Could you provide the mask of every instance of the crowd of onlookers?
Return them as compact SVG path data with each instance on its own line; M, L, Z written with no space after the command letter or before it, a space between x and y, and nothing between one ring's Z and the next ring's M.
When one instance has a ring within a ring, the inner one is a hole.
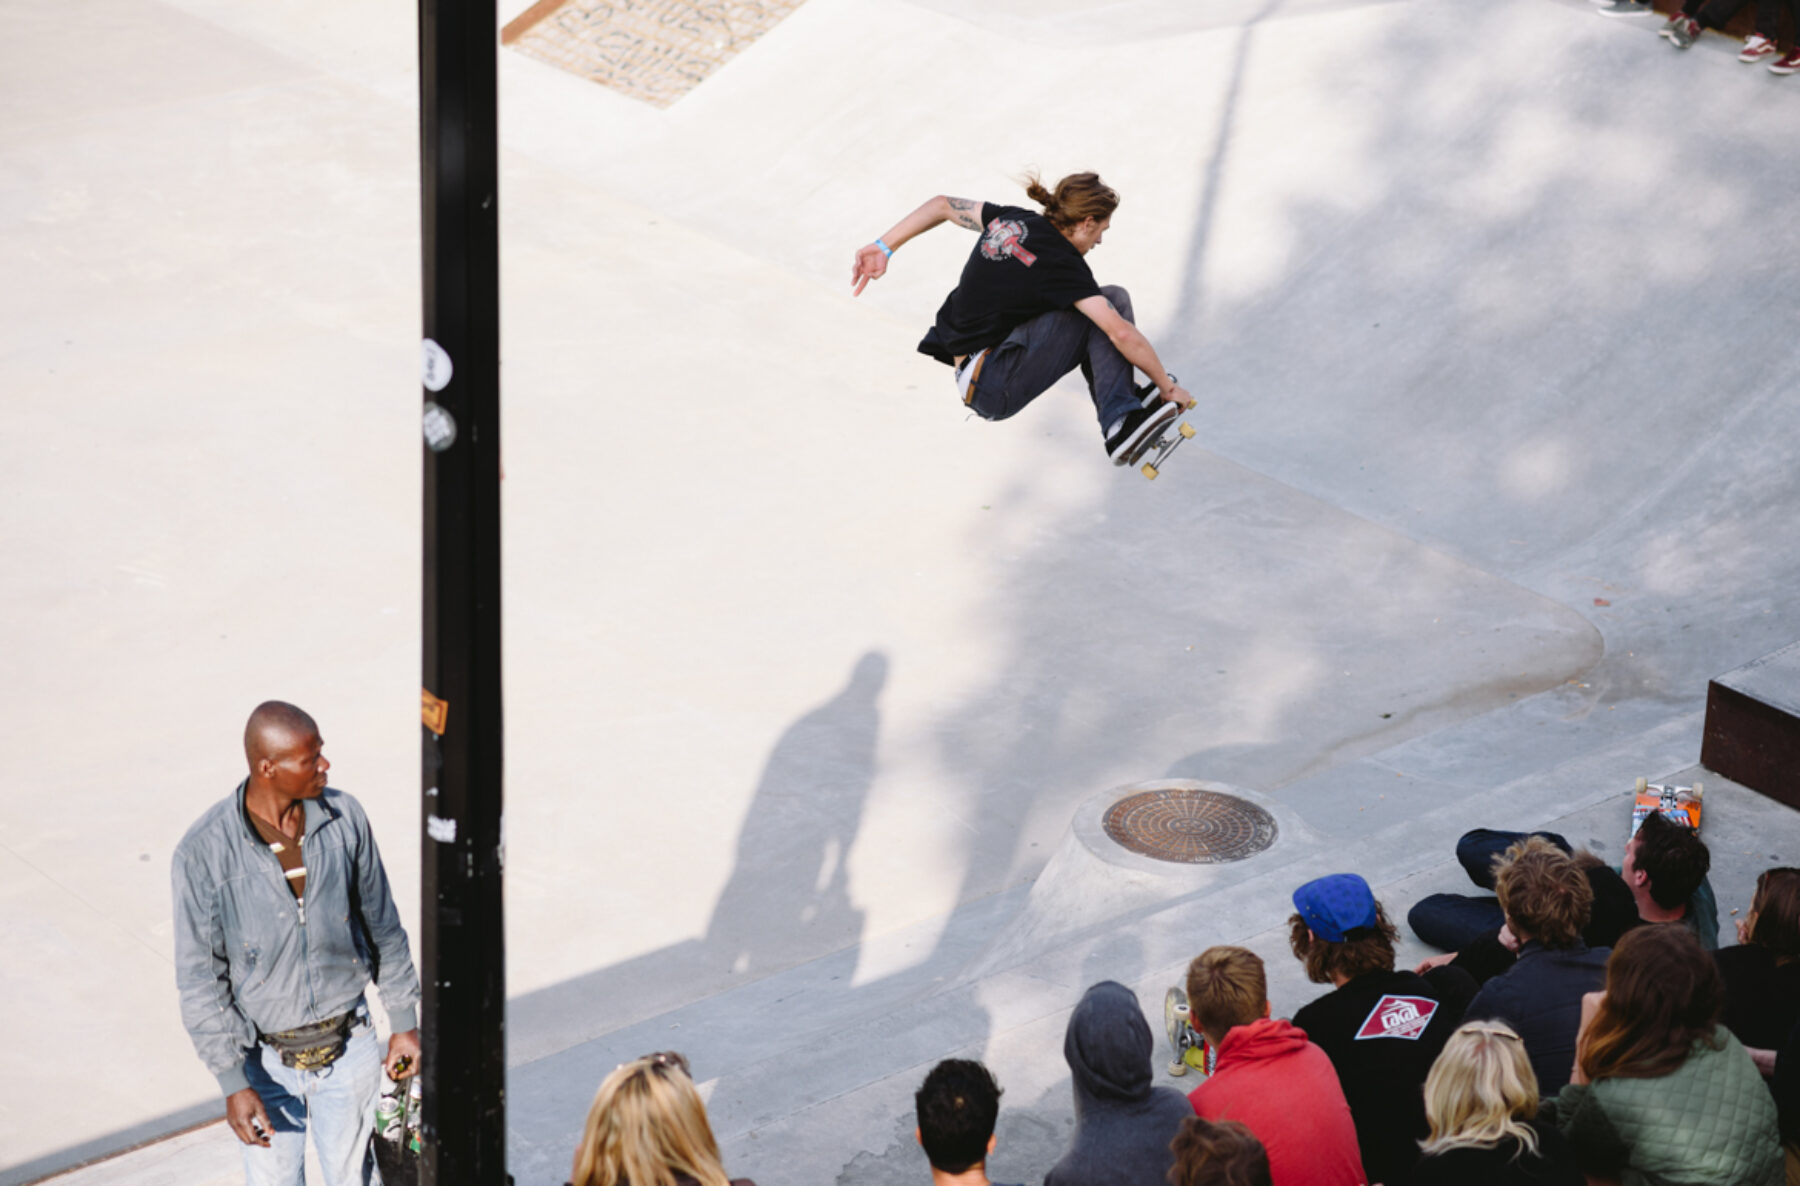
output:
M1194 957L1164 1013L1174 1075L1200 1078L1189 1094L1156 1084L1156 1036L1132 990L1111 980L1090 986L1073 1011L1064 1036L1076 1117L1071 1142L1043 1186L1361 1186L1478 1186L1485 1183L1765 1186L1800 1183L1800 869L1765 870L1732 945L1720 949L1708 851L1694 831L1650 813L1613 869L1554 834L1467 833L1457 855L1484 896L1433 894L1414 905L1407 920L1420 937L1449 951L1410 969L1396 966L1397 928L1362 877L1346 873L1317 878L1294 890L1289 947L1323 993L1285 1018L1273 1015L1263 959L1243 946L1213 946ZM682 1056L660 1053L621 1066L600 1086L574 1163L572 1186L730 1186ZM932 1068L915 1095L917 1131L935 1186L986 1186L1002 1089L981 1062L951 1058Z
M1754 30L1737 56L1741 63L1767 62L1771 73L1786 75L1800 72L1800 0L1754 0ZM1678 49L1690 49L1707 29L1722 31L1742 9L1747 0L1681 0L1658 32ZM1654 12L1652 4L1643 0L1594 0L1603 15L1625 17L1648 15ZM1797 41L1784 53L1779 46L1783 12L1787 14L1789 32Z

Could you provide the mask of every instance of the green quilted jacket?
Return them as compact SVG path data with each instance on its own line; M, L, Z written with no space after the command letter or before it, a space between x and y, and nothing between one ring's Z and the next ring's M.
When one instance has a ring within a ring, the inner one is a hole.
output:
M1784 1186L1784 1160L1771 1093L1741 1043L1721 1027L1722 1049L1698 1042L1683 1065L1666 1076L1652 1079L1608 1078L1590 1085L1570 1085L1541 1105L1540 1120L1556 1124L1570 1141L1583 1171L1599 1176L1618 1176L1625 1186Z

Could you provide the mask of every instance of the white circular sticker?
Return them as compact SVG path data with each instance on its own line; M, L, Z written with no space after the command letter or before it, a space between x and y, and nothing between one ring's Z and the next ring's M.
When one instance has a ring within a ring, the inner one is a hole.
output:
M426 401L423 412L423 429L425 442L433 452L442 453L454 443L457 433L456 423L450 412L434 402Z
M424 338L422 344L422 382L424 387L433 393L440 392L451 382L454 369L450 355L432 338Z

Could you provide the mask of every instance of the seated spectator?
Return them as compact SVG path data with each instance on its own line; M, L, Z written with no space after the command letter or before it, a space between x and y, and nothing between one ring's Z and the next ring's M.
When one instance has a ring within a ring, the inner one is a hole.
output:
M1800 1186L1800 1024L1796 1024L1778 1050L1770 1086L1777 1106L1779 1131L1785 1146L1788 1186Z
M1505 918L1505 930L1517 943L1517 962L1507 971L1487 981L1466 1012L1468 1020L1504 1020L1524 1041L1538 1090L1553 1096L1568 1082L1573 1064L1583 996L1602 988L1609 949L1588 948L1580 936L1591 912L1591 885L1572 857L1543 837L1534 835L1514 844L1496 864L1496 887Z
M1330 1059L1290 1022L1270 1018L1264 965L1258 956L1243 947L1219 946L1204 951L1188 965L1187 986L1191 1022L1217 1051L1216 1071L1188 1096L1196 1115L1209 1120L1232 1120L1244 1124L1266 1149L1274 1186L1360 1186L1364 1181L1354 1123Z
M1421 1088L1434 1061L1461 1018L1476 985L1461 969L1439 968L1427 978L1411 971L1396 971L1394 945L1398 934L1364 879L1356 874L1335 874L1303 884L1292 894L1296 912L1290 918L1290 946L1313 982L1336 987L1296 1012L1292 1022L1329 1056L1353 1116L1363 1165L1369 1179L1390 1186L1406 1186L1427 1128Z
M1772 1073L1776 1051L1800 1018L1800 869L1781 867L1766 870L1759 876L1749 911L1737 925L1739 944L1714 953L1725 987L1725 1004L1721 1021L1751 1052L1766 1075Z
M1709 1183L1719 1186L1782 1186L1783 1164L1775 1105L1751 1058L1734 1036L1715 1024L1723 1003L1723 985L1715 964L1689 929L1676 926L1645 926L1623 936L1609 958L1604 991L1585 998L1577 1059L1570 1086L1541 1105L1544 1119L1560 1127L1585 1174L1631 1182Z
M1185 1120L1173 1144L1174 1163L1166 1179L1170 1186L1273 1186L1266 1150L1245 1125L1229 1121L1213 1122L1190 1114Z
M928 1156L934 1186L989 1186L985 1159L996 1147L995 1128L1001 1089L984 1064L972 1060L948 1059L934 1067L915 1094L917 1126L915 1135Z
M1064 1054L1071 1071L1075 1108L1075 1128L1068 1153L1047 1173L1044 1186L1123 1186L1164 1180L1174 1162L1170 1144L1182 1123L1194 1113L1181 1092L1153 1085L1153 1034L1134 993L1122 984L1106 980L1089 988L1072 1013L1065 1036Z
M1617 872L1589 853L1575 851L1561 834L1541 831L1530 833L1477 829L1462 835L1455 850L1458 861L1475 885L1491 891L1496 887L1494 865L1508 849L1528 836L1537 836L1575 859L1589 880L1594 905L1582 937L1589 947L1610 947L1624 931L1640 924L1634 899ZM1435 894L1420 900L1407 915L1410 928L1424 941L1453 952L1464 952L1485 941L1493 941L1504 924L1504 914L1496 897ZM1481 982L1511 965L1511 952L1496 942L1494 954L1501 962L1494 967L1458 960Z
M1648 815L1626 847L1620 874L1633 895L1641 921L1652 923L1679 922L1692 932L1709 952L1717 947L1718 922L1716 900L1707 879L1711 855L1694 830L1674 822L1658 811Z
M616 1068L602 1083L591 1106L573 1165L570 1186L729 1186L754 1186L746 1180L728 1180L701 1100L690 1076L687 1060L679 1053L661 1052L633 1060Z
M1669 40L1677 49L1686 50L1697 41L1704 28L1723 30L1743 7L1745 0L1682 0L1674 13L1659 31L1659 35ZM1781 58L1778 46L1781 7L1791 8L1790 0L1756 0L1754 11L1755 31L1738 55L1738 60L1746 64Z
M1706 876L1711 858L1701 839L1691 830L1654 812L1628 843L1622 867L1610 870L1589 853L1572 853L1589 880L1594 902L1583 938L1589 948L1612 947L1626 930L1646 922L1680 921L1692 929L1709 951L1717 946L1717 902ZM1437 893L1420 900L1408 914L1409 925L1421 939L1454 954L1425 961L1419 970L1451 961L1466 968L1480 982L1510 968L1514 955L1498 941L1505 916L1496 899ZM1457 846L1458 860L1479 887L1494 888L1492 862L1526 834L1480 829L1463 835ZM1573 852L1565 839L1554 833L1536 832L1565 852Z
M1075 1137L1069 1141L1069 1151L1044 1176L1044 1186L1129 1186L1135 1182L1163 1182L1175 1159L1169 1147L1184 1120L1194 1116L1187 1099L1171 1087L1154 1087L1150 1057L1157 1046L1135 992L1115 981L1103 981L1088 989L1069 1017L1069 1028L1062 1039L1062 1055L1069 1060L1069 1077L1075 1085Z
M1429 1131L1414 1177L1415 1186L1585 1186L1586 1179L1576 1166L1573 1154L1556 1127L1536 1123L1540 1095L1522 1037L1502 1022L1466 1022L1450 1038L1426 1080L1424 1092Z

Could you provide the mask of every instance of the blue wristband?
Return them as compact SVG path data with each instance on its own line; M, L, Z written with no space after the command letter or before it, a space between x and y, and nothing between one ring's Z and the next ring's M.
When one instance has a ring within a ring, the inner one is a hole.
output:
M880 237L873 244L883 251L885 257L891 258L893 251Z

